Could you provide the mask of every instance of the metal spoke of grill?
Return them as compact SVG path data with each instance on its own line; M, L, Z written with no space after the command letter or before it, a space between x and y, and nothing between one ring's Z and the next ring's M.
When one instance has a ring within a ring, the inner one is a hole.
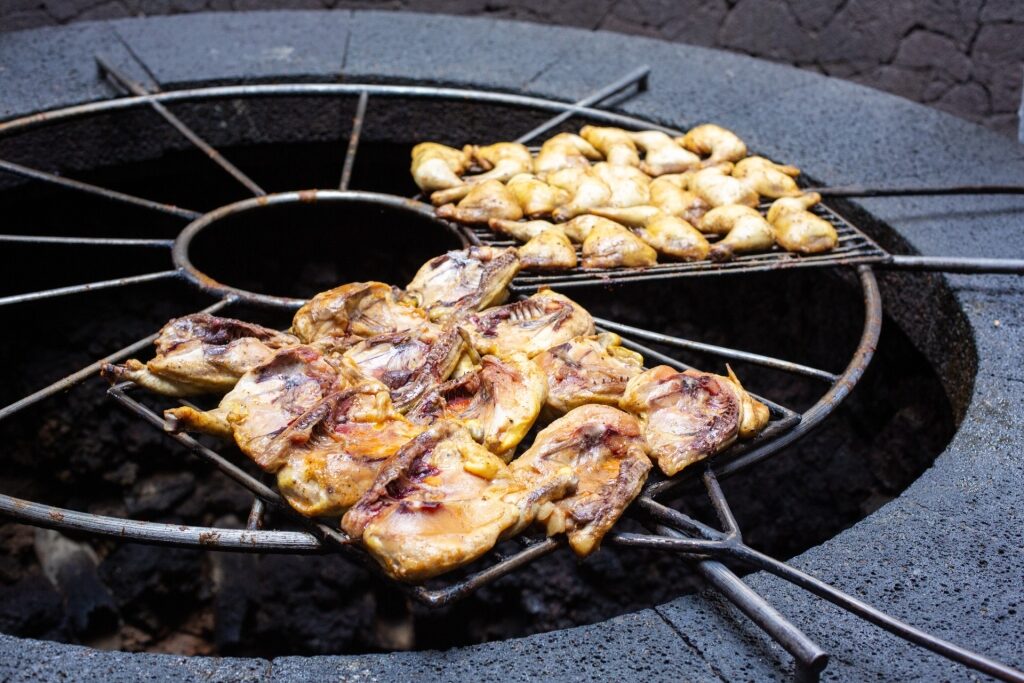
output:
M49 245L104 246L150 247L163 248L169 248L173 246L174 240L155 239L111 238L77 237L22 235L0 234L0 243L31 244Z
M170 278L180 277L179 270L168 270L151 273L114 279L69 286L8 296L0 297L0 306L9 305L59 297L86 292L112 288Z
M351 131L343 165L339 186L339 190L344 191L349 189L360 139L369 99L369 93L365 90L360 93L352 123Z

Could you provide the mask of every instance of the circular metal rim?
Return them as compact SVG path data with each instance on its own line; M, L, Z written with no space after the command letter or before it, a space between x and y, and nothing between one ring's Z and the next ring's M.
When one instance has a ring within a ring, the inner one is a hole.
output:
M172 248L172 259L175 266L184 277L203 291L221 297L230 296L241 302L280 308L293 309L301 307L307 300L259 293L223 284L196 268L189 256L189 249L194 238L204 230L227 218L274 206L288 206L298 204L338 204L361 203L387 207L429 219L432 223L443 228L457 238L464 249L469 245L469 239L464 231L447 222L437 218L431 206L415 200L386 194L364 191L313 189L269 194L225 205L207 213L189 224L179 233Z

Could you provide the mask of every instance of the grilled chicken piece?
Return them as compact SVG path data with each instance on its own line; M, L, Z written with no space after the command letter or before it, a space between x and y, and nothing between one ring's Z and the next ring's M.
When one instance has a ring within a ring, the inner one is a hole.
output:
M710 156L704 164L711 165L724 161L734 162L744 158L748 152L745 144L736 134L729 130L713 124L704 124L695 127L688 131L685 136L676 139L685 148L697 154Z
M778 244L788 251L809 254L823 253L834 249L838 244L839 238L835 227L828 221L804 209L809 200L802 198L786 198L775 201L768 214L775 216L772 224ZM817 201L810 201L811 206Z
M381 282L358 282L346 284L318 294L297 311L293 319L291 332L306 343L333 338L357 337L362 338L419 328L427 322L427 313L403 295L402 291Z
M761 214L756 209L743 205L727 205L710 209L698 224L699 229L704 233L725 236L735 227L737 221L744 217L753 217L760 218Z
M557 207L570 201L571 197L570 193L563 189L550 185L531 174L518 174L508 181L507 187L519 205L522 211L527 217L534 218L541 216L549 216Z
M285 463L277 473L277 483L282 494L293 508L307 516L340 515L353 505L370 487L384 461L425 429L407 420L393 408L387 389L379 382L369 381L327 395L276 436L266 449L266 460Z
M717 261L726 261L731 259L737 254L770 250L775 241L775 232L771 225L756 211L744 212L738 211L739 207L721 207L721 209L737 209L726 214L718 214L709 219L713 212L706 214L704 223L709 227L713 226L717 229L728 226L728 232L724 238L712 246L710 252L711 259Z
M438 143L424 142L415 146L412 151L412 161L411 170L413 178L419 188L424 192L429 193L440 190L461 186L465 183L459 176L467 170L469 163L469 158L464 152Z
M696 226L704 215L710 208L709 204L695 194L679 187L673 180L667 180L664 176L653 179L650 186L650 203L666 213L681 218L691 224Z
M488 223L489 227L495 232L512 237L522 242L527 242L543 232L551 230L561 230L561 226L555 224L545 220L515 221L500 219L491 219Z
M600 218L588 232L582 246L582 264L584 268L601 269L620 267L648 267L657 264L657 255L654 249L649 246L622 225L606 219Z
M490 218L517 220L523 217L523 212L515 197L505 184L496 179L470 185L468 191L457 205L446 203L436 209L437 216L469 224L486 224Z
M620 166L639 166L640 160L636 145L628 132L620 128L608 127L599 127L587 125L581 129L580 135L605 157L606 161L610 164Z
M507 287L519 269L519 263L515 248L475 247L450 252L430 260L421 267L405 290L418 301L419 305L427 309L432 320L445 320L464 311L478 311L502 301L507 297Z
M592 145L580 136L570 133L560 133L544 142L533 162L533 170L536 175L543 177L547 174L566 168L578 168L585 169L590 167L590 161L600 160L603 156Z
M730 163L703 169L689 178L689 189L712 207L716 207L734 204L738 204L753 207L757 205L759 201L758 193L742 181L729 175L733 169Z
M767 220L772 224L783 213L794 211L803 211L809 209L821 201L821 195L816 192L809 192L796 197L790 197L778 199L772 203L767 212Z
M356 375L340 372L313 349L304 345L280 350L267 362L245 374L214 410L202 411L186 406L165 411L165 417L174 431L200 431L227 438L233 437L239 448L267 472L274 472L284 465L284 458L268 449L274 438L329 393L347 385Z
M487 179L494 179L504 182L521 173L531 173L533 169L533 159L527 147L521 143L511 142L501 142L485 146L467 145L464 150L471 160L486 171L486 173L466 179L472 182Z
M229 391L244 373L271 358L277 349L299 344L299 338L247 322L204 314L195 314L171 320L162 328L154 343L157 355L146 364L132 358L121 365L106 364L101 372L113 381L131 381L156 393L178 397L209 393L223 393Z
M538 292L526 299L484 311L464 318L464 326L474 347L482 355L495 355L503 358L518 352L532 357L547 349L581 335L594 334L594 321L587 311L567 297L543 287Z
M752 156L737 162L731 175L742 180L761 196L772 198L799 196L801 193L794 179L801 171L796 167L777 164L765 158L758 156Z
M561 222L585 213L592 207L606 205L611 201L612 191L608 184L589 169L567 168L547 175L547 183L569 191L572 197L568 203L555 209L552 215L555 220Z
M658 366L639 375L630 381L620 403L621 407L637 415L640 419L651 456L666 475L673 476L686 467L728 447L739 437L750 438L762 430L769 420L768 408L748 395L730 369L727 377L691 370L679 372L668 366Z
M518 249L519 260L525 269L558 270L574 268L577 264L577 255L575 249L563 230L559 229L549 229L540 233Z
M427 579L471 562L490 550L501 537L517 533L532 521L538 507L549 499L563 496L573 483L573 475L564 468L531 491L517 483L505 463L474 441L467 430L456 422L442 421L408 443L385 462L371 487L342 519L342 529L353 538L360 539L388 575L398 580L412 582Z
M533 359L546 377L548 389L546 403L547 409L556 414L562 414L585 404L617 405L629 381L643 370L643 356L621 346L621 337L612 333L602 333L597 335L581 336L547 350Z
M649 188L651 179L639 169L631 166L616 166L603 161L592 167L591 172L605 182L612 191L607 206L626 207L648 204L650 200L650 193Z
M652 466L636 418L612 406L586 405L576 408L541 431L530 449L512 463L511 470L518 481L529 487L546 480L567 468L571 469L578 479L573 494L540 506L536 520L546 524L548 536L566 532L570 546L578 556L585 557L597 549L603 537L640 491Z
M598 216L588 214L580 215L565 223L559 225L570 239L572 241L578 243L583 243L593 228L607 221L608 220Z
M659 176L664 174L679 173L700 167L702 162L699 156L683 148L672 138L663 132L654 130L635 132L629 134L638 147L645 152L644 158L638 167L645 173L651 176Z
M699 231L683 219L665 213L653 206L637 206L623 209L607 208L598 208L591 210L594 214L614 220L634 229L637 236L659 253L675 259L693 261L707 258L710 248L708 241Z
M506 462L512 458L515 448L533 425L544 403L547 392L547 382L540 369L523 354L513 353L502 359L492 356L484 356L478 368L458 378L433 388L408 413L409 419L417 424L429 425L441 420L454 420L466 427L475 440Z

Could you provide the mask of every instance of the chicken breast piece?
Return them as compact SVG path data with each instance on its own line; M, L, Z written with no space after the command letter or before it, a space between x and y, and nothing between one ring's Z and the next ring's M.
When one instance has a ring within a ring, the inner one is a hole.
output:
M504 359L484 355L478 368L458 378L429 390L408 413L409 419L417 424L428 425L441 420L453 420L465 425L475 440L506 462L511 459L516 447L534 424L544 403L547 392L547 381L540 369L523 354L515 353Z
M574 268L577 264L577 256L575 248L562 229L558 228L541 232L518 249L519 260L523 267L528 269L551 270L561 270Z
M657 254L655 250L623 226L607 219L599 219L589 231L582 244L582 267L593 269L603 269L621 267L633 267L637 268L653 266L657 263Z
M548 535L566 532L570 546L577 555L586 556L598 549L601 540L640 491L652 466L647 455L641 428L636 418L614 407L597 405L586 405L574 409L541 431L530 448L510 465L513 475L522 485L529 487L566 467L571 469L577 477L576 487L570 495L541 506L537 514L537 521L546 524Z
M343 285L316 295L296 312L292 324L291 332L307 343L332 338L358 337L363 338L419 328L427 322L427 312L417 306L398 289L382 282L357 282Z
M277 483L282 494L293 508L307 516L340 515L353 505L371 486L384 461L425 429L407 420L393 408L387 389L379 383L370 381L332 393L322 399L275 437L267 447L266 460L285 463L277 474Z
M114 381L131 381L153 392L170 396L187 396L208 393L223 393L229 391L244 373L268 360L277 349L300 344L299 339L294 336L247 322L205 314L196 314L170 320L162 329L154 342L157 355L146 364L132 358L121 365L106 364L103 369L103 374Z
M585 404L601 404L617 406L629 381L643 371L643 356L621 346L621 338L613 333L602 333L597 335L581 336L548 349L533 359L546 378L547 384L546 406L554 413L560 415Z
M460 313L477 311L501 302L507 297L507 287L518 271L520 266L515 248L497 248L484 246L452 251L430 260L421 267L405 290L418 301L419 305L427 309L432 320L446 320Z
M743 433L744 439L753 436L767 424L769 417L768 408L748 395L732 373L727 377L691 370L679 372L668 366L658 366L635 377L630 381L620 403L620 407L637 415L640 419L651 456L666 475L673 476L688 466L728 447Z
M504 358L516 353L522 353L531 358L542 351L581 335L594 334L594 320L587 311L567 297L542 287L537 293L526 299L478 313L465 318L463 325L475 349L482 355L493 355Z

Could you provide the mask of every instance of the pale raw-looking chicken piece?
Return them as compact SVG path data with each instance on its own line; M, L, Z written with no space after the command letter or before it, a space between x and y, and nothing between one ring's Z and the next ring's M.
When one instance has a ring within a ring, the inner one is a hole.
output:
M285 463L277 472L277 482L281 493L293 508L307 516L340 515L353 505L371 486L384 461L426 428L408 421L393 408L387 389L378 382L369 381L327 395L275 437L266 449L266 460Z
M633 132L629 134L632 139L644 153L644 158L639 167L643 172L651 176L679 173L700 167L702 162L699 156L681 146L671 137L663 131L647 131Z
M778 164L760 156L750 156L736 163L732 173L733 177L739 178L760 195L774 199L782 197L788 197L799 196L801 192L794 179L801 172L797 167Z
M518 249L518 255L523 268L543 270L561 270L574 268L577 264L577 256L575 248L562 229L550 229L540 233Z
M437 216L469 224L487 224L488 220L493 218L517 220L523 217L523 210L513 194L505 184L497 180L490 180L480 183L474 183L458 204L445 203L436 209Z
M537 419L547 394L547 380L538 368L524 354L514 353L503 359L488 355L482 358L479 367L461 377L432 388L408 413L409 420L426 426L441 420L455 420L467 428L475 440L507 463L512 457L515 449Z
M697 154L709 156L704 164L711 165L721 162L734 162L744 158L747 154L747 148L745 144L736 134L729 130L714 124L703 124L693 128L677 141L687 149Z
M531 358L542 351L581 335L594 334L594 320L587 311L567 297L542 287L538 292L526 299L487 310L465 318L463 324L476 350L482 355L493 355L502 357L521 352Z
M389 389L392 402L398 411L405 411L430 388L446 380L455 370L466 347L463 337L456 327L448 327L439 333L418 331L377 336L359 343L345 352L342 356L353 364L364 375L381 382Z
M546 376L548 389L546 405L551 413L561 414L585 404L617 405L629 381L643 371L643 356L621 346L621 337L612 333L602 333L597 335L581 336L547 350L532 359Z
M540 506L536 520L546 525L548 535L566 533L571 548L579 556L584 557L597 550L602 539L620 517L625 509L639 493L651 468L640 426L636 418L614 407L598 405L588 405L576 408L541 431L530 448L512 463L511 470L518 481L529 487L568 467L576 474L577 484L570 495Z
M595 222L582 243L582 267L593 269L603 269L621 267L648 267L657 264L657 254L655 250L622 225L597 216L599 222Z
M108 364L103 367L102 374L113 381L131 381L155 393L178 397L210 393L223 393L229 391L244 373L268 360L277 349L300 344L299 339L292 335L242 321L205 314L195 314L171 320L162 328L155 341L156 356L146 363L131 359L120 365Z
M343 285L316 295L297 311L293 319L291 332L307 343L334 338L340 340L350 337L362 338L414 329L422 327L428 320L426 311L418 307L398 289L381 282L358 282Z
M533 161L533 170L536 175L543 177L547 174L566 168L589 168L591 161L597 161L602 159L602 155L588 142L580 136L570 133L560 133L545 141Z
M311 347L299 346L278 351L271 360L245 374L231 391L225 395L216 409L202 412L187 406L166 410L164 414L172 430L206 432L225 438L233 438L241 451L267 472L274 472L284 465L284 459L268 449L274 438L328 394L344 387L355 377L355 372L341 374Z
M777 243L788 251L806 254L815 254L830 251L838 245L839 239L836 229L830 222L806 210L806 207L812 206L820 200L820 195L812 193L804 197L784 198L775 201L769 209L769 215L773 217L772 223Z
M586 125L580 131L580 135L602 154L609 164L620 166L639 166L640 160L636 145L628 132L620 128L608 127L601 127Z
M650 188L651 178L639 169L631 166L618 166L605 162L599 162L592 167L591 172L605 182L612 192L606 206L621 207L627 207L648 204L650 200Z
M707 211L711 208L709 204L694 193L682 188L675 182L664 177L654 178L650 186L650 203L666 213L681 218L691 224L696 226Z
M705 215L702 225L706 232L716 232L727 231L724 238L712 245L710 252L711 259L717 261L729 261L738 254L765 251L771 248L775 242L775 231L760 213L748 207L734 206L725 206L712 210Z
M571 194L571 201L555 209L552 215L555 220L561 222L586 213L591 207L606 205L611 201L612 191L608 184L589 169L583 169L572 167L549 174L547 178L547 183L566 190Z
M423 192L429 193L440 190L461 186L465 182L459 177L469 167L469 158L464 152L438 143L430 142L425 142L417 145L413 148L411 170L414 181Z
M705 236L685 220L663 212L655 206L636 206L622 209L608 208L596 208L591 211L595 214L619 222L633 229L636 235L659 253L674 259L689 261L706 259L711 248Z
M563 189L550 185L531 174L519 174L508 181L507 187L519 205L524 215L530 218L536 218L542 216L550 216L556 208L570 201L571 197L570 193Z
M503 301L507 296L507 287L518 271L520 266L515 248L499 248L483 246L475 246L467 249L450 251L427 262L421 267L405 290L418 301L419 305L428 310L431 320L445 320L463 312L478 311Z
M494 232L512 237L522 242L527 242L542 233L551 230L562 230L561 226L545 220L513 221L501 219L492 219L487 223Z
M532 522L539 507L549 500L562 497L575 481L571 472L566 467L529 490L515 480L505 463L473 440L468 431L458 423L445 421L436 424L404 446L384 463L372 486L342 518L342 528L352 538L359 539L388 575L400 581L416 582L441 574L476 560L488 551L502 538L516 534Z
M724 164L703 169L689 178L688 186L690 191L697 195L712 207L716 207L737 204L753 207L757 205L759 201L758 193L742 181L730 175L732 168L732 164Z
M751 438L762 430L769 420L768 407L749 396L730 368L728 377L691 370L680 372L668 366L658 366L630 380L620 404L622 408L637 415L640 419L651 456L666 475L673 476L686 467L726 448L740 438Z

